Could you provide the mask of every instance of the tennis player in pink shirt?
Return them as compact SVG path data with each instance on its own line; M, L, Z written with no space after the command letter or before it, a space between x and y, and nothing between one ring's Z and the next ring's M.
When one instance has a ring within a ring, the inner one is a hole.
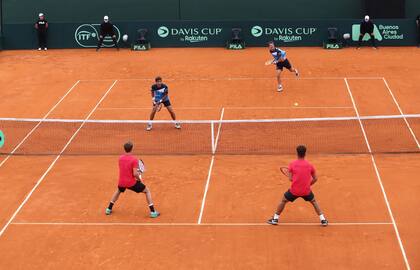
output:
M296 148L297 152L298 159L290 163L288 168L289 172L289 179L292 183L291 182L291 187L288 191L284 193L282 200L278 206L276 211L273 217L267 221L269 224L276 225L278 224L279 217L288 202L292 202L298 198L302 198L306 201L310 202L313 206L316 212L319 216L322 226L328 226L328 221L324 216L319 206L311 189L311 186L317 182L317 178L314 166L305 160L306 150L306 146L300 145Z
M154 207L150 190L142 183L141 178L141 173L139 170L139 162L137 158L132 155L133 144L132 142L128 142L124 144L125 153L119 157L119 177L118 186L116 191L112 197L108 207L107 207L105 211L106 215L111 215L113 207L122 192L123 193L127 189L131 190L137 193L145 193L148 204L150 211L150 217L155 218L159 216L160 214Z

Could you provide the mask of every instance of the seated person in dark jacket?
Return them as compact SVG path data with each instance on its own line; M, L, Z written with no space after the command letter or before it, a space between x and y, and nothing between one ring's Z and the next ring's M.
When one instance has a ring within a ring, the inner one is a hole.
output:
M118 46L116 38L116 36L113 25L109 20L109 18L108 16L104 16L104 21L101 23L100 28L99 43L98 41L97 50L96 48L97 52L101 47L106 36L111 36L112 40L113 40L114 44L118 51Z
M358 49L360 48L362 40L366 33L370 35L370 39L372 43L372 46L376 49L374 31L374 24L372 20L371 21L368 15L366 15L360 26L360 32L358 44Z

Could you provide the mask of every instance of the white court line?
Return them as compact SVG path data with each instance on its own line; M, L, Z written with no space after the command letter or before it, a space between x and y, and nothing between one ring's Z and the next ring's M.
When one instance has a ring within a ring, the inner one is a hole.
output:
M239 226L237 227L246 226L274 226L269 224L261 222L262 223L155 223L147 222L143 223L129 222L13 222L12 225L32 225L51 226L193 226L232 227ZM332 226L360 226L383 225L392 225L391 222L331 222L327 225ZM320 223L291 222L285 223L279 223L278 226L317 226L321 227Z
M231 81L252 80L269 80L275 77L220 77L218 78L166 78L165 81ZM122 78L118 79L85 79L80 81L92 82L97 81L111 81L115 80L122 81L150 81L151 83L155 80L152 78ZM346 77L299 77L299 80L342 80ZM347 79L360 80L379 80L383 77L376 77L347 77ZM285 80L291 79L295 80L297 78L291 77L286 77L281 79L287 79Z
M411 269L409 264L399 231L397 226L395 220L385 189L374 157L372 153L369 141L367 136L358 110L354 99L349 85L346 77L344 80L350 97L356 114L363 134L367 147L368 147L372 163L383 195L392 223L398 242L406 267L409 270Z
M217 133L215 141L214 151L213 155L217 150L217 147L220 135L221 128L222 126L222 122L219 122L218 130ZM221 111L220 121L222 121L223 120L225 108L223 107Z
M97 109L98 111L101 110L150 110L152 109L150 105L149 107L101 107ZM177 107L174 109L179 110L207 110L218 109L221 107Z
M197 224L201 224L202 219L205 205L207 195L209 187L211 176L212 171L214 163L216 148L217 150L217 145L221 129L221 123L219 123L218 131L216 136L213 154L211 160L208 173L205 187L202 200L201 202L201 206L199 215L198 219ZM223 120L224 114L224 108L222 108L221 113L220 120Z
M280 109L278 110L297 109L353 109L353 107L349 106L284 106L274 107L270 107L266 106L268 107L225 107L226 109L230 109L245 110L249 109L264 110L264 109L269 110L273 110Z
M57 107L72 91L75 87L79 84L80 80L73 84L73 85L57 102L43 117L29 132L10 153L10 154L7 155L5 159L3 159L0 163L0 168L17 150L27 139L42 123L42 120L44 120L51 114L53 110L57 108Z
M210 182L213 165L214 163L215 155L212 155L210 164L208 173L205 187L203 197L201 202L201 206L199 215L198 219L197 224L201 224L204 208L205 206L206 198Z
M225 109L230 110L228 109L235 110L277 110L300 109L353 109L353 107L351 106L281 106L277 107L225 107ZM151 107L101 107L96 110L151 110ZM176 107L176 110L212 110L219 109L219 107Z
M413 137L414 141L415 141L418 148L419 150L420 148L420 144L418 140L409 123L404 115L402 110L394 95L385 78L382 78L392 98L400 113L402 115L405 122L410 132Z
M15 211L8 221L7 222L2 228L0 232L0 238L13 220L14 220L16 216L20 211L32 195L37 188L42 182L61 156L62 154L67 148L79 132L86 122L82 122L80 126L75 132L57 156L52 162L42 176L40 177L35 185L27 195L23 201ZM114 81L113 83L108 89L99 101L91 111L85 119L85 121L89 119L96 109L109 93L114 86L117 82L118 81Z

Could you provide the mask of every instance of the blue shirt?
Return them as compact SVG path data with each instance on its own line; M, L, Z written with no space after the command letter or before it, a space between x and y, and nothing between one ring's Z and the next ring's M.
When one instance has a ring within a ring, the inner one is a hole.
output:
M270 52L272 55L275 61L279 61L280 59L281 58L286 59L286 52L278 48L277 49L276 47L274 51L270 51Z
M153 84L151 88L151 90L154 94L154 97L155 101L159 101L160 100L166 95L166 96L162 102L169 100L168 93L168 86L164 84L161 84L160 88L159 86L158 88L157 84Z

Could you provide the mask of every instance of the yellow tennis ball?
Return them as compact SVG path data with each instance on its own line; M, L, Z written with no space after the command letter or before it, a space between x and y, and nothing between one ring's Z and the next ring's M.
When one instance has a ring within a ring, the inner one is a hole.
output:
M298 106L299 105L296 101L294 104L294 106Z

